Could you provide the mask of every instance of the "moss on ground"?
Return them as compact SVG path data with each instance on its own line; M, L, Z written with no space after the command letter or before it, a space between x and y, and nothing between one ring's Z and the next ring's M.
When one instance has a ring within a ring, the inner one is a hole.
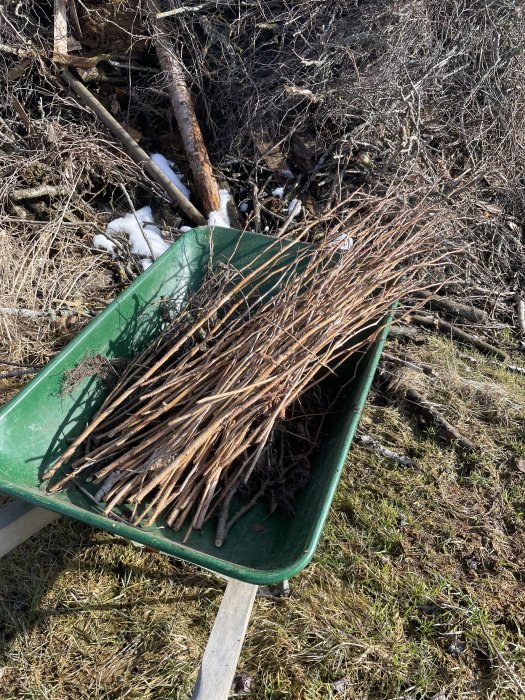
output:
M525 654L521 628L525 614L525 476L520 458L524 456L525 378L441 337L432 336L418 349L391 345L390 351L433 366L436 376L408 376L445 416L481 448L479 455L468 457L437 441L432 429L421 425L407 405L398 406L376 387L366 408L361 427L397 452L409 453L417 460L417 467L402 468L357 445L352 450L321 543L312 564L291 582L292 594L288 599L257 598L239 668L255 679L250 697L266 700L344 698L351 700L517 698L525 675ZM155 553L141 550L121 539L69 522L58 522L1 560L0 595L0 692L3 698L87 699L94 700L188 698L224 585L212 575Z

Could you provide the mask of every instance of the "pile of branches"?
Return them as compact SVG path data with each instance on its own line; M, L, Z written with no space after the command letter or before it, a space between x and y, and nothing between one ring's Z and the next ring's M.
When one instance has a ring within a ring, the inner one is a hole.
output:
M455 259L445 273L450 293L470 296L476 304L493 308L496 292L522 293L525 255L521 239L525 197L523 135L525 131L524 49L525 15L513 0L473 3L466 0L410 0L406 2L325 0L285 3L262 0L245 4L230 0L187 3L182 0L110 4L89 0L70 3L70 20L77 71L128 126L138 129L149 144L172 130L164 116L169 106L169 77L152 57L154 14L167 11L164 28L182 61L214 166L221 169L238 201L252 196L251 186L272 178L266 194L284 184L310 206L302 210L317 216L358 188L365 188L374 196L394 188L408 198L415 189L425 188L448 207L448 235L443 248L465 248L461 267ZM0 127L16 157L6 161L5 181L9 190L42 183L90 198L97 192L112 197L106 186L123 182L133 194L133 183L142 181L139 170L70 98L49 62L52 31L51 5L20 2L15 13L5 9L0 61L7 114ZM34 203L3 197L11 213L31 219ZM263 210L262 221L272 229L278 216ZM498 314L506 322L511 311L504 305ZM281 168L294 176L285 182ZM260 211L250 225L256 229Z
M44 476L50 491L58 491L80 477L89 477L101 486L98 496L106 501L106 513L127 502L131 507L131 522L150 526L163 514L168 525L178 530L189 520L188 534L199 527L261 465L261 458L277 423L284 419L290 406L328 372L334 372L349 355L372 340L393 303L417 285L417 272L430 263L433 252L433 217L424 216L425 206L394 214L388 201L369 211L353 210L352 245L341 249L339 237L332 235L316 246L277 240L248 266L237 270L229 264L218 266L201 289L152 344L148 345L129 365L92 421ZM66 464L57 481L52 477Z
M168 20L173 41L180 46L201 111L208 144L217 164L233 167L232 187L248 179L263 181L270 167L278 181L283 174L261 154L273 145L296 177L297 187L320 207L363 186L376 195L393 187L409 196L415 188L425 187L448 207L449 226L443 247L463 250L444 273L451 294L470 297L477 304L492 309L500 293L521 293L525 284L525 251L522 240L525 194L524 145L525 123L525 45L525 12L512 0L473 2L469 0L368 0L354 3L338 0L286 4L261 0L239 8L237 1L204 2L194 7L182 1L160 4L161 9L176 8ZM154 97L151 85L137 92L145 104ZM500 320L508 321L514 307L498 308Z
M99 229L104 229L107 216L103 211L118 184L125 184L133 193L142 171L88 112L67 95L49 59L52 53L52 4L23 1L0 6L0 187L0 244L2 248L0 263L0 356L20 365L17 376L26 378L45 362L96 313L105 305L104 297L115 285L106 264L88 253L92 238ZM0 404L20 388L20 379L2 367Z

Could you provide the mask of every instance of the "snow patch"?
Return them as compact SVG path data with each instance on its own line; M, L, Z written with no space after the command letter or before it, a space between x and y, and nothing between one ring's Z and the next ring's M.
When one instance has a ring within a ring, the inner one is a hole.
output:
M163 240L160 234L160 229L154 224L151 207L147 206L114 220L107 225L107 232L123 233L127 235L129 239L131 248L131 252L145 258L151 258L150 245L156 258L167 250L170 244ZM144 237L145 235L150 244L149 247Z
M272 192L272 196L274 196L278 197L282 199L284 195L284 187L276 187Z
M180 226L179 229L182 232L187 232L193 229L191 228L193 227L184 225L185 226Z
M295 198L290 201L290 202L288 206L288 214L291 215L293 211L293 217L291 218L296 218L301 212L302 208L302 204L300 200L299 200Z
M151 250L156 258L163 254L171 245L160 236L160 228L154 222L151 207L147 206L136 211L135 213L131 212L108 223L105 233L126 235L129 240L131 252L141 257L141 264L144 271L152 264ZM92 242L95 247L106 250L114 256L117 246L103 234L96 234ZM145 237L150 244L146 242Z
M244 213L248 210L249 206L248 202L242 202L239 208L240 212Z
M115 250L115 244L111 241L103 234L98 234L94 236L94 237L92 242L93 246L98 248L103 249L113 254Z
M150 155L151 159L159 168L173 183L188 200L190 196L190 190L186 187L182 181L182 175L172 169L174 162L167 159L160 153Z
M217 226L230 227L230 220L227 211L227 204L230 199L229 191L221 189L219 190L220 206L218 210L210 212L208 219L208 226Z
M337 247L342 250L349 250L353 247L354 239L347 233L342 233L334 240L334 244L337 244Z

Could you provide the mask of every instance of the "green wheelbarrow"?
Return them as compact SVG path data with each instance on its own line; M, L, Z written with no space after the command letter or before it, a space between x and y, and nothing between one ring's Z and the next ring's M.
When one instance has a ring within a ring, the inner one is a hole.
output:
M67 448L70 440L82 431L105 397L108 388L98 376L85 377L69 392L63 392L64 373L76 367L86 357L100 354L110 359L129 358L159 333L163 327L161 297L181 299L201 284L210 256L210 240L215 260L229 260L237 267L248 265L257 256L263 256L271 244L277 244L272 237L225 228L200 227L187 232L96 318L33 379L0 413L0 492L35 506L43 525L53 518L53 511L203 567L237 582L244 582L247 602L258 585L280 583L301 571L311 560L319 540L388 332L388 323L366 352L355 352L339 373L338 383L344 387L325 432L326 437L312 463L311 481L296 496L294 516L276 512L270 515L262 504L256 505L232 529L222 548L215 547L215 526L210 522L183 543L184 533L176 533L159 521L150 529L137 528L105 516L97 504L74 486L59 493L47 494L41 483L41 476ZM19 504L18 530L32 535L26 521L29 507ZM238 611L241 607L238 588L236 600L228 604ZM14 527L0 516L0 538L3 526ZM0 556L11 547L7 543L0 551Z

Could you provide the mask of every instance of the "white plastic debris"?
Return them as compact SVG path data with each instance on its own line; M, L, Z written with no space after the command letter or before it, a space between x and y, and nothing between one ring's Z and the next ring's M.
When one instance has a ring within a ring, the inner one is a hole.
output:
M182 175L172 169L174 162L167 159L160 153L150 155L152 160L159 168L173 183L181 192L188 200L190 196L190 190L186 187L182 181Z
M115 244L111 241L103 234L98 234L94 236L94 237L92 242L93 246L98 248L103 249L113 254L115 250Z
M191 230L193 228L190 226L183 225L185 226L180 226L179 229L182 232L186 232Z
M244 213L248 210L249 206L248 202L242 202L239 208L240 212Z
M220 207L218 210L210 212L208 219L208 226L217 226L230 227L230 220L227 211L227 204L230 199L230 195L227 190L219 189Z
M301 201L295 198L290 201L290 202L288 206L288 212L289 216L293 211L293 218L296 218L300 213L302 209L302 205Z
M272 196L274 196L278 197L282 199L284 195L284 187L276 187L272 192Z

